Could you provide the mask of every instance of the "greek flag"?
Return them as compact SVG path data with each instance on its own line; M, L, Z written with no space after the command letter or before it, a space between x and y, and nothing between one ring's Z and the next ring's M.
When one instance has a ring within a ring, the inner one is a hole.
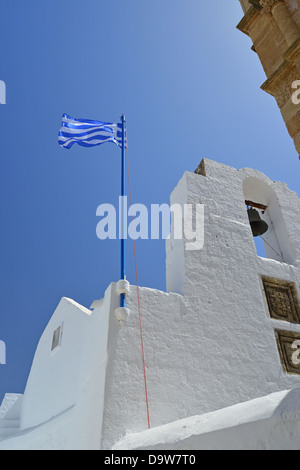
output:
M59 145L65 148L70 149L75 142L80 146L89 147L100 145L107 142L111 142L116 144L122 148L122 123L117 124L99 121L80 119L73 119L65 113L62 117L62 126L59 132L58 139ZM126 135L125 137L125 148L127 148Z

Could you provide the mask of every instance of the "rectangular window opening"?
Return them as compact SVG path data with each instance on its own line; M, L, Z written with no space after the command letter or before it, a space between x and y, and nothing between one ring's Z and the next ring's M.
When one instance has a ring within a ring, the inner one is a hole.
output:
M52 344L51 351L55 350L57 348L61 345L62 327L62 325L61 324L53 333Z

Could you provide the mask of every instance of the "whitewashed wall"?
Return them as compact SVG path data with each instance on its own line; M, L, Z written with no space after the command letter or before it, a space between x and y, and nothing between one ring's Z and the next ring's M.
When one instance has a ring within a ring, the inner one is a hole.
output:
M25 391L22 404L20 429L15 437L0 441L0 449L100 449L104 390L107 354L107 332L110 304L111 288L107 289L105 297L93 311L85 308L70 299L63 298L54 313L40 340L35 355ZM51 352L53 332L63 323L63 333L60 347Z
M281 365L273 328L280 328L300 332L300 326L270 319L260 277L265 275L295 282L299 293L300 227L300 203L297 195L281 183L275 183L259 172L249 169L239 170L205 159L204 163L206 176L185 173L171 196L171 203L205 204L205 245L201 251L185 251L184 242L167 241L167 293L144 287L140 289L140 298L151 428L192 416L214 411L281 391L299 387L300 377L285 374ZM116 286L113 282L102 301L96 302L93 312L68 299L62 300L40 340L23 398L21 418L21 429L18 436L0 442L0 449L17 448L109 449L127 434L140 432L147 429L147 420L136 286L132 286L126 300L130 313L128 319L120 322L116 317L115 309L119 304ZM272 218L283 252L288 255L290 264L273 259L264 259L257 256L245 205L245 198L250 196L273 206ZM62 347L51 353L52 332L63 323Z
M261 173L249 169L239 170L205 159L206 177L186 172L171 196L171 203L197 203L205 205L205 245L201 251L184 251L183 243L170 241L167 250L167 282L169 294L145 288L140 290L151 426L157 426L193 415L197 415L270 394L274 392L300 386L300 377L284 374L280 360L274 332L275 323L270 318L262 288L261 275L266 275L285 280L297 281L296 274L300 280L299 264L300 205L296 194L280 183L274 183ZM103 440L103 447L108 448L125 433L136 432L147 428L147 422L137 307L135 288L132 286L127 302L131 312L128 320L121 327L111 318L109 337L109 348L108 377L106 388ZM271 259L258 258L246 211L244 182L251 177L261 181L275 193L282 211L279 219L284 221L288 236L287 242L293 247L294 266ZM282 322L275 322L277 328L282 327L300 332L300 327Z

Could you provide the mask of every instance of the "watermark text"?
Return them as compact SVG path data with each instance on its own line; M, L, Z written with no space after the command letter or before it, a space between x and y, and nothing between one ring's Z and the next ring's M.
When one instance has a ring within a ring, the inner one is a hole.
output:
M127 202L127 196L119 197L119 206L117 209L111 204L103 204L99 205L96 211L96 215L102 219L97 223L96 232L97 236L100 240L111 239L127 239L128 237L135 240L141 239L145 240L149 239L154 240L162 239L167 240L185 240L185 250L190 251L202 250L204 243L204 205L200 204L174 204L170 206L166 204L151 204L150 215L148 208L143 204L133 204L128 209Z
M292 345L291 347L296 350L292 355L292 361L295 366L296 366L300 365L300 340L295 340Z
M2 80L0 80L0 104L6 104L6 85L4 81Z
M300 80L297 80L292 83L292 89L297 90L293 92L292 96L291 100L292 99L293 104L297 105L300 104Z
M6 347L5 342L0 340L0 365L5 365L6 363Z

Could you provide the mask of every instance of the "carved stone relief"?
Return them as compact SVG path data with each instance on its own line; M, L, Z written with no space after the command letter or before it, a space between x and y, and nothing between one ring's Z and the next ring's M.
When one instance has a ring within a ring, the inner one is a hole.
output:
M282 320L287 322L300 324L300 305L295 283L264 277L263 280L264 289L271 318L277 320Z
M271 10L274 5L279 2L282 2L282 0L260 0L260 2L259 2L262 7L267 9L270 10Z

